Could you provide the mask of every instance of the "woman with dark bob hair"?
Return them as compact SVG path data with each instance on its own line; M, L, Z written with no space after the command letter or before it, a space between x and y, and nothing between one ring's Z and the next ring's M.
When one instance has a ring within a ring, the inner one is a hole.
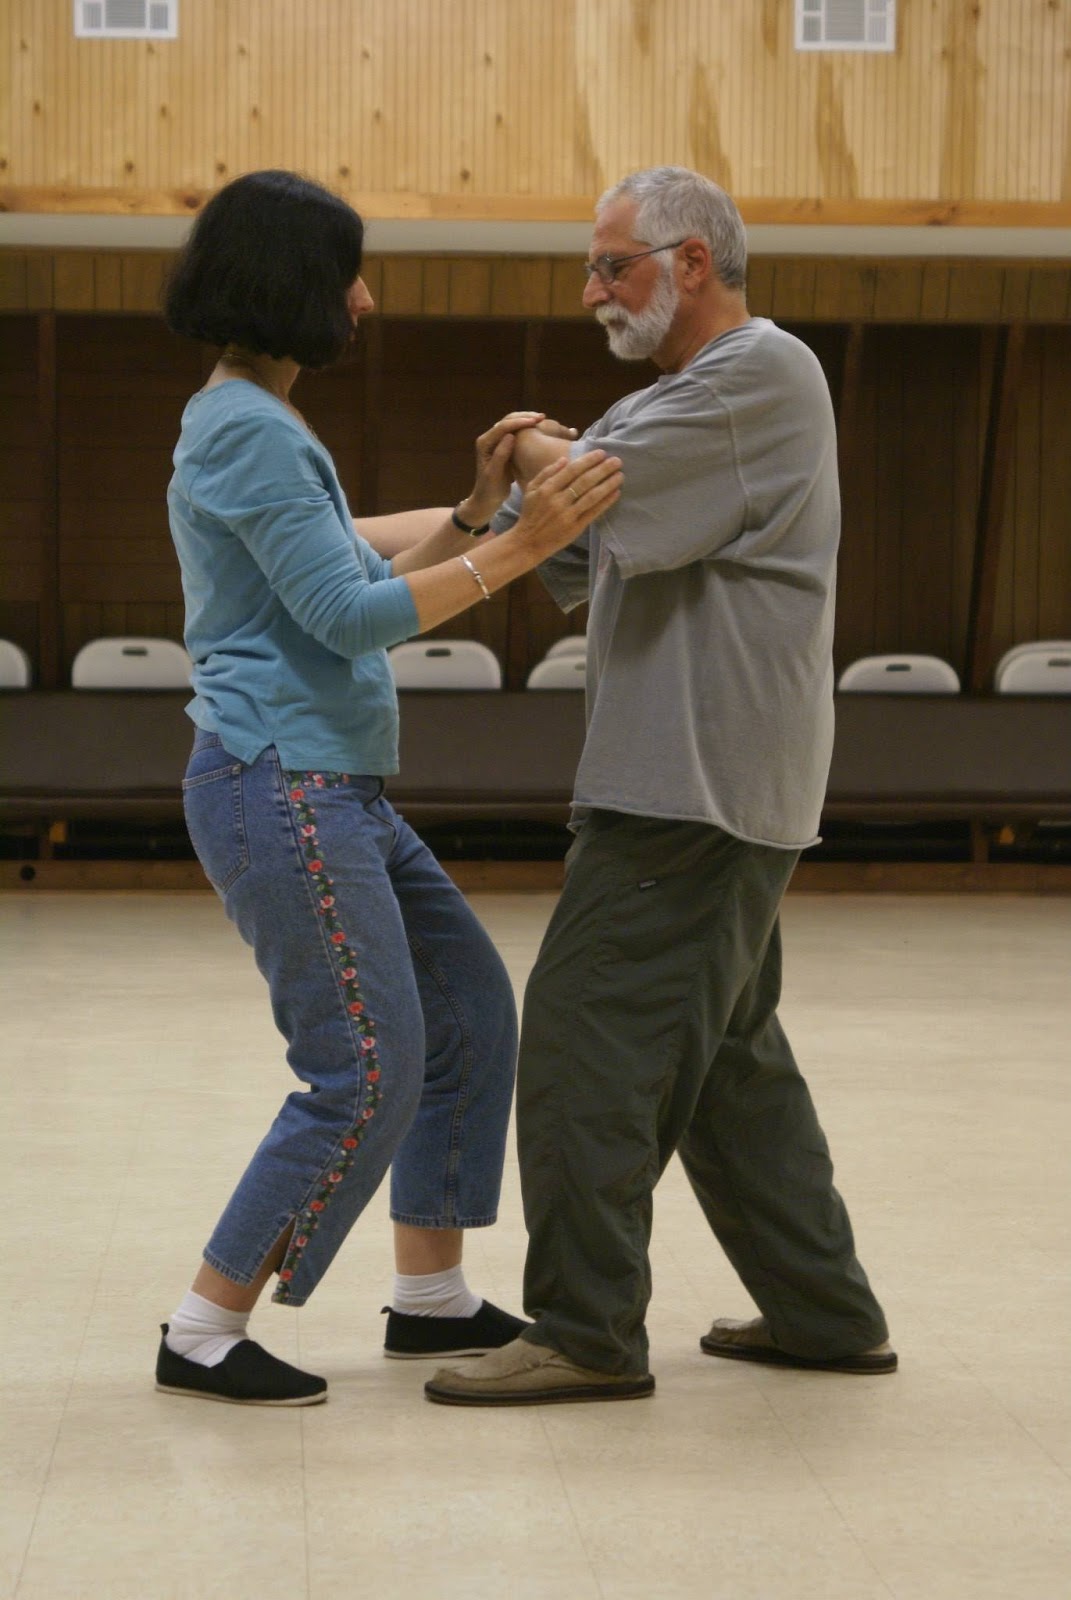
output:
M463 1230L495 1221L513 1080L517 1028L510 984L498 955L458 890L384 796L384 779L397 770L398 704L386 649L466 610L572 541L619 496L619 462L598 451L547 469L529 484L520 521L501 537L479 538L510 487L509 461L517 430L546 424L540 413L512 412L477 440L475 485L452 513L416 512L353 524L331 459L289 397L302 367L323 367L342 356L372 301L362 280L362 219L338 197L294 174L272 171L245 175L215 194L199 217L166 287L166 317L173 330L221 348L215 369L184 411L167 500L186 601L186 643L193 661L193 749L183 789L188 826L200 862L264 975L291 1069L304 1086L286 1098L218 1221L190 1290L164 1328L155 1377L163 1391L241 1403L303 1406L326 1398L326 1382L273 1357L244 1333L251 1309L272 1274L276 1303L305 1303L390 1166L397 1274L387 1325L385 1354L401 1357L481 1354L513 1339L525 1324L469 1291L460 1269Z

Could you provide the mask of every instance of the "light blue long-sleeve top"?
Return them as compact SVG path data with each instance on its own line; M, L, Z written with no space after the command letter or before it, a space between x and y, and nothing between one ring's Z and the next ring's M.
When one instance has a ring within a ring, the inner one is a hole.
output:
M409 584L355 532L332 460L322 445L274 396L245 380L235 379L193 395L184 412L168 496L171 531L180 562L186 607L185 643L193 661L194 699L186 709L196 726L219 735L226 749L248 764L274 744L284 767L388 776L398 770L398 707L386 648L417 633L419 624Z

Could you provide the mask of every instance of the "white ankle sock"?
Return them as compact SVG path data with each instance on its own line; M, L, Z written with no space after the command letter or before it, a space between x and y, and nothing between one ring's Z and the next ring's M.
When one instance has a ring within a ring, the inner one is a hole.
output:
M395 1311L409 1315L433 1317L472 1317L480 1308L482 1300L468 1289L461 1265L442 1272L422 1275L395 1275L392 1307Z
M228 1311L190 1290L186 1294L169 1321L165 1343L173 1352L210 1369L222 1362L229 1350L245 1338L249 1312Z

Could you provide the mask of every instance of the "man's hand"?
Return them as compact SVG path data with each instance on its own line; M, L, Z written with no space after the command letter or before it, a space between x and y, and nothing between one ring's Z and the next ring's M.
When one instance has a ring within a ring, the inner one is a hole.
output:
M563 424L538 411L514 411L501 419L476 440L476 482L472 492L457 510L463 520L477 526L486 521L506 498L515 477L522 485L544 466L566 452L569 444L578 437L577 429Z
M458 513L465 522L477 526L488 520L507 497L512 483L511 461L518 436L539 426L545 419L545 413L533 411L515 411L502 418L477 439L475 448L476 462L476 480L472 491L458 507Z

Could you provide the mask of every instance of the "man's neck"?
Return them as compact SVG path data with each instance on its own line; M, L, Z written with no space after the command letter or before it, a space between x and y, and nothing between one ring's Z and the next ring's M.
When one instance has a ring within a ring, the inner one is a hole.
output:
M682 372L708 344L725 333L745 324L751 319L742 295L707 310L704 314L688 320L685 326L672 328L663 345L653 356L654 363L665 373L670 374Z

